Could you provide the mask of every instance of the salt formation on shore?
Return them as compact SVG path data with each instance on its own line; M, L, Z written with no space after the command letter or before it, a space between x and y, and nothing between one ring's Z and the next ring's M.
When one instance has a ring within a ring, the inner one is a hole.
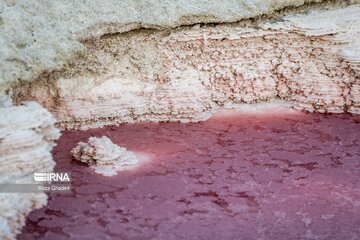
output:
M194 122L207 119L218 108L227 104L265 102L280 99L290 102L295 108L311 111L339 113L343 112L360 113L360 83L359 79L360 43L360 4L337 9L316 11L307 14L295 15L288 15L275 22L266 20L261 21L254 27L245 27L238 25L229 25L184 27L173 31L164 31L144 30L90 39L84 42L87 52L65 71L55 72L43 75L35 82L15 89L14 100L33 100L39 102L53 113L58 120L61 127L67 129L83 129L130 122L145 121L171 121Z
M62 68L85 49L77 40L86 39L93 37L100 37L105 34L123 32L141 28L166 29L188 24L201 23L235 22L245 18L255 17L264 14L269 14L286 7L297 7L306 4L326 2L322 0L214 0L207 1L189 0L174 1L162 0L141 0L137 1L129 0L110 0L106 1L96 0L72 1L50 0L35 1L31 0L23 0L19 1L0 1L0 43L1 48L0 61L0 93L7 89L25 81L33 81L41 72ZM342 5L344 1L338 0L333 5ZM327 5L331 5L328 1Z
M117 174L117 172L126 169L130 166L138 163L138 160L135 155L131 152L113 143L110 139L105 136L100 138L94 137L90 137L86 143L80 141L77 146L71 151L75 159L79 161L83 162L89 165L96 173L101 174L105 176L112 176Z
M33 172L40 171L52 171L55 163L50 152L54 145L54 141L60 137L59 130L54 127L55 119L48 111L35 102L26 102L19 106L12 106L10 101L4 100L0 102L0 169L0 184L26 184L33 183ZM16 235L20 232L21 227L25 225L25 217L32 211L46 205L47 201L47 194L41 193L0 193L0 239L15 239Z

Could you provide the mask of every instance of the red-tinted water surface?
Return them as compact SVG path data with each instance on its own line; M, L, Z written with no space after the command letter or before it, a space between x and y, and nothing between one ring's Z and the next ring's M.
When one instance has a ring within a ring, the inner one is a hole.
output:
M57 163L56 171L72 171L73 194L51 194L47 206L31 213L19 239L160 239L168 240L183 239L225 240L230 239L256 239L260 240L275 239L360 239L360 118L349 115L294 114L253 115L234 114L212 118L205 122L193 124L171 123L153 123L131 124L94 130L64 132L52 154ZM152 154L152 158L135 169L119 172L117 176L109 177L98 175L85 165L72 161L70 150L80 141L84 141L91 136L99 137L107 135L113 142L130 150Z

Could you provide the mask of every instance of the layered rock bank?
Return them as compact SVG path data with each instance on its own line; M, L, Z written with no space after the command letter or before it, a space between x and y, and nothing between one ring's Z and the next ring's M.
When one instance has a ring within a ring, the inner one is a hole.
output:
M197 25L169 30L140 30L119 34L108 34L101 37L83 40L87 52L64 71L56 71L41 75L37 81L17 88L14 92L14 101L31 100L39 102L53 113L62 128L69 129L80 129L140 121L172 121L195 122L209 118L214 110L220 107L240 103L251 103L281 99L288 101L296 108L311 111L339 113L343 112L360 113L360 41L360 5L353 5L348 7L325 10L319 10L297 15L285 15L275 19L262 19L248 23L209 25Z
M78 40L101 36L105 34L123 32L141 28L164 29L174 28L178 26L199 23L237 22L243 19L256 17L265 14L273 14L279 10L305 6L305 8L311 9L322 3L322 7L341 6L360 2L356 0L265 0L211 0L207 1L189 0L141 0L137 1L129 0L120 1L116 0L103 1L97 0L72 1L50 0L33 1L29 0L13 1L5 0L0 2L0 41L1 45L0 64L0 96L8 89L25 81L34 81L41 72L64 68L68 62L84 51L84 47Z

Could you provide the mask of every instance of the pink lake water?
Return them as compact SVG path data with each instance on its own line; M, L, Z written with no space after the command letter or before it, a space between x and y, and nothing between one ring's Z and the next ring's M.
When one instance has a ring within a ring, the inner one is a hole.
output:
M73 192L69 194L50 194L48 205L31 213L19 239L107 239L200 240L255 239L259 240L322 239L360 239L360 118L346 114L332 115L310 114L281 114L249 115L235 113L216 116L208 121L194 124L172 123L152 123L130 124L86 131L65 131L53 151L57 171L71 171ZM70 150L80 141L84 141L91 136L100 137L106 135L115 143L131 151L147 153L152 156L151 160L144 162L136 169L119 172L117 176L107 177L96 174L84 164L72 161Z

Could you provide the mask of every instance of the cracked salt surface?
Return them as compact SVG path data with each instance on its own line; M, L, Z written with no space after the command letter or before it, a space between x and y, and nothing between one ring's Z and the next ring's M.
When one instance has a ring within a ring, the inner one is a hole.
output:
M254 114L234 113L213 116L209 121L193 124L171 123L150 123L130 124L86 131L65 131L53 152L57 171L72 171L73 194L50 194L47 206L31 213L19 239L223 239L360 239L360 117L346 114L328 115L299 113L295 114L279 113L258 115ZM95 173L85 165L71 160L70 150L79 142L91 136L100 137L107 136L115 143L131 151L151 154L151 160L145 161L135 169L119 172L117 176L105 177Z

